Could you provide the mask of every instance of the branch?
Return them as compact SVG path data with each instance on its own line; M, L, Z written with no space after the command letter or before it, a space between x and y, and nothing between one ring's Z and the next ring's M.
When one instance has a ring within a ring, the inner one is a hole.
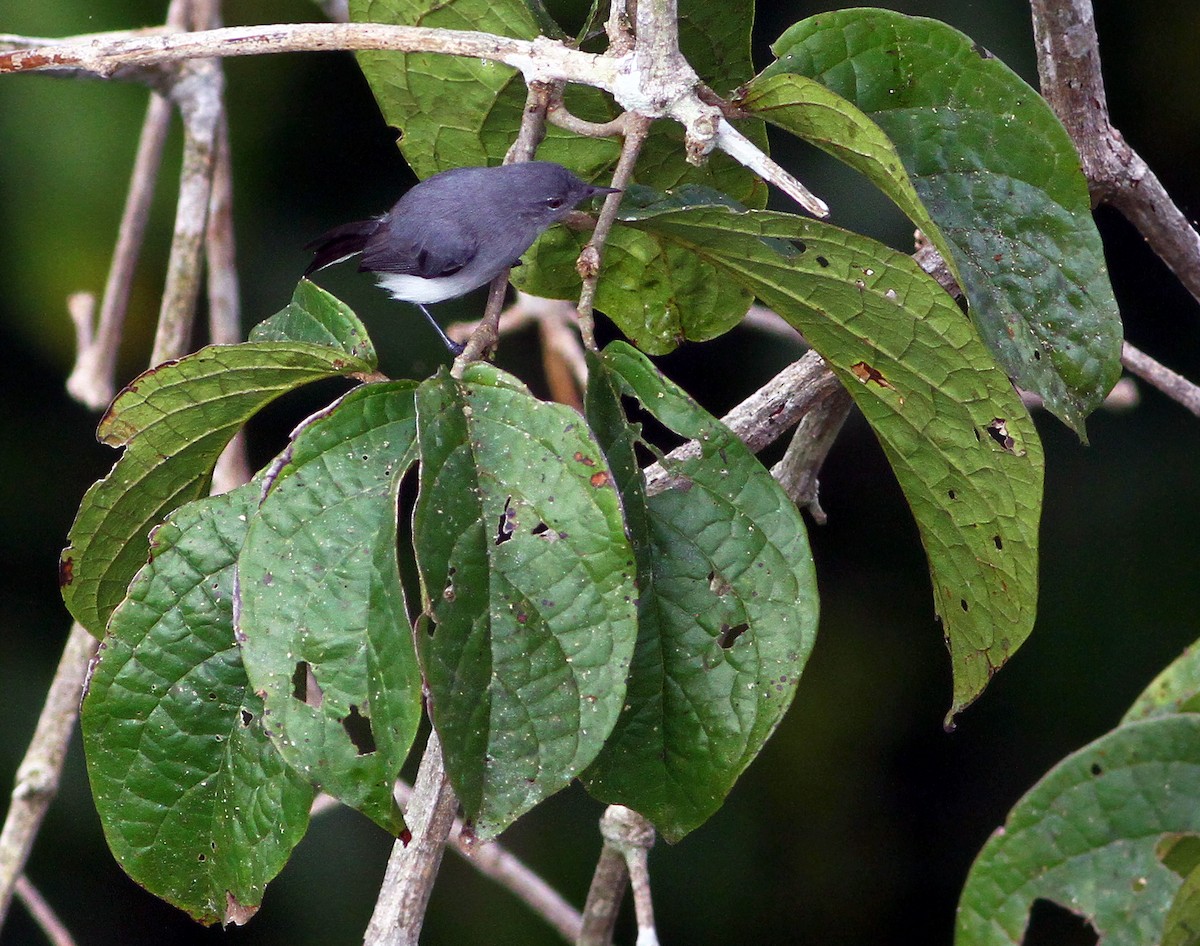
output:
M658 946L651 899L647 855L655 840L655 829L645 818L633 810L620 805L609 805L601 819L600 828L604 843L587 899L578 946L606 946L611 942L613 929L628 880L633 890L638 931L637 946Z
M123 327L138 259L143 241L171 116L171 104L158 92L152 92L140 136L128 194L119 227L117 240L103 295L98 322L93 330L90 313L84 324L76 318L78 351L76 364L66 383L67 390L77 401L95 410L103 410L114 396L116 363Z
M1042 93L1074 140L1094 200L1113 205L1136 227L1151 247L1199 302L1200 298L1200 235L1171 199L1163 185L1110 122L1091 0L1030 0Z
M53 946L75 946L75 941L66 927L51 906L28 879L23 875L16 880L15 895L21 902Z
M628 46L620 16L610 17L610 31L619 37L607 54L591 54L545 36L529 41L477 32L363 23L310 23L226 28L168 35L97 34L42 46L18 36L0 45L0 72L44 72L91 75L102 78L135 78L152 83L161 81L161 68L184 60L301 51L368 50L438 53L499 62L521 71L528 85L570 82L605 89L624 109L651 118L671 118L684 125L689 159L699 164L716 146L781 188L809 211L823 217L825 205L733 128L724 118L721 106L704 101L712 96L677 48L674 0L648 0L637 5L637 41Z
M449 840L456 852L468 863L482 874L514 894L557 931L561 937L569 943L574 942L579 935L581 924L580 914L556 891L519 859L497 842L479 843L465 833L463 821L456 817L453 822ZM401 781L396 786L397 800L407 808L414 790Z
M445 773L440 743L435 732L431 731L419 769L411 801L404 815L412 838L398 840L393 847L380 893L364 939L364 946L417 946L427 905L457 809L457 801Z
M0 836L0 928L7 914L17 880L21 876L44 815L57 792L69 740L77 718L89 661L95 653L98 642L77 622L72 627L29 747L17 771L11 802Z
M597 348L594 332L593 304L598 285L603 249L618 213L623 191L631 180L635 165L652 123L650 119L633 112L626 112L624 118L622 150L613 175L612 184L618 191L607 196L597 220L594 233L577 260L576 269L583 281L577 312L584 346L593 352Z
M721 420L753 452L759 452L793 427L811 410L836 396L839 383L818 353L810 351L725 415ZM668 487L671 477L660 464L654 463L644 469L647 491L651 493L659 492ZM679 460L699 456L699 443L690 441L668 454L668 460Z
M1168 368L1162 365L1126 341L1122 351L1122 365L1133 374L1141 378L1183 406L1196 416L1200 418L1200 387Z
M164 291L151 360L153 365L178 357L189 350L196 306L200 290L204 243L214 174L218 132L222 111L223 78L219 64L214 60L201 60L187 64L171 91L183 118L185 140L175 225Z

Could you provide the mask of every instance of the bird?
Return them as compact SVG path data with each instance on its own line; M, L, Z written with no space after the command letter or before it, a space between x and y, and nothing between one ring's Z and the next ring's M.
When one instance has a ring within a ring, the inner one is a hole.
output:
M459 355L465 347L450 340L425 306L460 296L487 283L509 267L519 265L521 256L545 230L566 218L581 203L595 196L620 193L620 189L589 184L556 162L534 161L499 166L454 168L431 176L408 190L386 214L334 227L305 246L315 252L304 277L360 254L359 272L374 272L379 285L398 300L416 304L452 354Z

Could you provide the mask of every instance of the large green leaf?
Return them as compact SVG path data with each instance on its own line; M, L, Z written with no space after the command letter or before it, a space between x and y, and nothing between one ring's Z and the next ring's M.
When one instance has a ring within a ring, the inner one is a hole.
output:
M940 230L939 246L949 246L979 331L1015 380L1041 396L1050 410L1082 434L1084 419L1109 391L1120 374L1121 326L1077 153L1069 137L1045 101L1005 65L961 33L942 23L883 10L855 9L816 15L788 29L772 48L778 58L754 83L773 105L785 105L769 116L807 136L800 113L812 107L801 100L788 107L785 96L806 91L767 81L784 73L810 77L859 108L891 139L925 208ZM872 133L862 134L860 121L837 128L845 114L821 123L814 141L838 156L884 157ZM912 205L901 186L883 187L912 216ZM821 140L825 133L840 136L835 146ZM916 222L928 227L926 215L913 215Z
M488 365L468 366L460 383L443 373L423 383L417 396L421 464L420 492L414 516L414 539L425 598L425 614L416 631L429 692L430 712L442 742L448 775L480 837L493 836L534 805L566 785L594 760L623 706L625 680L636 637L635 568L611 471L579 415L565 406L537 401L517 381Z
M288 769L264 733L262 703L248 685L234 638L232 612L235 559L258 503L260 481L230 493L189 503L174 512L152 535L150 561L138 574L112 618L82 706L82 730L93 794L107 840L117 860L136 882L203 922L243 922L260 904L266 883L277 874L306 830L313 791L309 783Z
M109 474L86 492L61 557L60 576L64 601L74 617L97 637L146 556L145 536L170 510L206 494L216 458L248 418L275 398L308 382L333 376L374 370L374 361L357 359L342 350L299 342L274 341L211 347L144 372L119 393L100 423L98 435L103 443L127 448Z
M602 800L631 807L648 817L668 840L677 841L716 811L743 770L755 758L789 706L815 637L818 601L814 568L803 521L793 502L743 443L662 375L640 354L619 341L589 363L588 419L613 464L638 562L638 642L631 668L625 705L612 736L583 779L590 792ZM670 479L668 488L647 499L634 452L636 430L624 418L619 399L622 393L635 396L642 407L677 433L700 443L700 456L678 462L663 462Z
M1015 391L950 298L911 259L869 239L797 216L708 206L629 215L627 225L650 228L717 265L792 323L838 374L878 436L916 518L929 561L935 600L952 658L954 693L951 717L978 696L990 678L1028 636L1036 613L1038 544L1043 468L1042 450L1033 424Z
M1004 825L985 845L970 873L958 909L955 946L1012 946L1022 942L1033 901L1046 898L1085 918L1107 946L1140 946L1160 942L1165 918L1183 882L1172 864L1181 837L1200 835L1200 715L1168 715L1124 725L1063 760L1017 803Z
M525 89L518 72L495 63L435 55L362 52L359 60L387 120L405 131L399 146L420 178L453 166L500 164L515 135L525 103ZM666 353L686 339L704 340L727 330L744 316L750 300L742 290L714 286L703 266L688 254L661 245L651 234L618 230L610 235L595 305L640 346L653 353ZM753 8L749 0L723 4L684 0L681 4L680 47L700 76L710 85L723 91L747 80L752 73L749 42ZM640 155L634 181L662 190L690 184L720 190L746 206L764 207L767 195L764 183L723 153L715 153L703 168L687 163L682 128L672 121L655 123ZM355 19L457 29L481 30L529 39L539 34L538 17L523 0L352 0L351 9ZM575 262L591 235L556 227L541 238L513 276L515 286L531 293L554 298L573 298L580 292ZM589 181L609 178L620 151L617 139L583 138L550 125L537 157L567 165ZM566 104L575 115L600 122L615 117L617 109L608 97L594 88L573 86L566 89ZM764 126L754 119L741 130L765 150Z
M397 502L401 479L417 457L413 382L401 381L360 386L303 427L267 476L269 492L251 525L238 562L238 632L247 673L256 691L264 695L267 731L287 763L325 791L397 835L405 825L391 793L421 718L421 684L397 561Z

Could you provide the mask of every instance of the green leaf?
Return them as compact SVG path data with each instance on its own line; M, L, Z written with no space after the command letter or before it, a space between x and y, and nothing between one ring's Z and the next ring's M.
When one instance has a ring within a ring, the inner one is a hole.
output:
M356 55L386 121L403 132L399 145L407 162L421 179L455 166L500 164L519 128L526 100L525 86L518 71L496 62L435 54L364 51ZM486 32L521 39L533 39L540 34L538 18L523 0L350 0L351 20L360 21ZM538 157L567 165L591 181L614 165L621 147L616 139L584 139L550 125ZM571 112L590 120L605 121L615 116L613 105L602 93L589 87L574 87L566 99Z
M632 226L651 228L721 267L796 327L837 373L878 436L916 518L929 561L937 611L942 620L952 660L954 697L948 721L981 693L990 678L1028 636L1036 613L1038 544L1043 468L1042 450L1033 424L1018 396L950 298L909 258L861 236L798 216L706 206L665 212L628 223Z
M413 740L421 715L421 684L397 562L397 501L401 480L416 458L413 382L401 381L361 386L303 426L267 476L270 490L250 528L238 562L238 634L248 675L256 691L264 694L268 733L287 762L323 790L397 835L404 829L403 818L392 797L393 786Z
M773 72L773 66L750 82L738 96L737 104L751 113L766 119L824 150L864 175L890 198L934 243L958 278L954 255L951 247L926 209L893 143L879 126L853 104L807 76L789 72Z
M626 675L637 634L633 554L625 535L619 499L603 455L578 414L562 405L539 402L513 378L487 365L474 364L456 382L443 373L425 382L416 395L421 459L420 491L413 521L415 545L425 599L425 614L416 632L430 697L430 713L442 742L448 775L480 837L489 838L578 775L595 757L611 730L623 703Z
M152 535L150 560L136 576L103 641L82 708L82 729L92 790L105 835L116 859L135 881L203 923L243 923L259 906L266 884L278 873L307 828L313 788L287 768L263 731L262 703L248 685L234 638L232 611L235 560L262 487L257 481L231 493L192 502L176 510Z
M604 265L594 301L638 347L653 354L665 354L687 340L702 341L722 335L741 321L753 300L751 291L723 277L721 270L686 248L641 231L619 226L612 230L604 250ZM564 269L558 263L565 258L577 259L591 235L557 228L544 236L531 251L529 261L538 264L546 253L553 257L549 265L537 265L526 277L525 266L513 273L514 284L533 294L551 298L569 298L578 294L579 280L573 269ZM640 185L629 186L621 212L627 220L645 205L716 203L742 207L722 192L687 183L667 195Z
M1188 712L1200 712L1200 648L1194 643L1161 672L1135 701L1122 720L1122 724L1168 714Z
M436 55L362 52L358 59L387 121L405 132L399 145L414 171L422 178L451 167L501 163L516 134L527 98L520 74L500 64ZM641 347L656 354L668 352L685 340L705 340L728 330L743 317L751 302L744 291L711 282L709 271L690 254L664 247L650 234L616 229L610 236L595 304ZM722 90L746 81L752 73L749 44L753 9L750 0L715 5L703 0L685 0L681 5L680 47L709 86ZM656 122L643 147L635 174L636 182L662 190L690 184L722 191L746 206L764 207L768 191L762 181L723 153L715 153L703 168L687 163L683 129L676 122ZM529 40L539 35L537 19L523 0L351 0L352 17L361 20L490 32ZM551 298L575 298L580 292L575 263L591 235L556 227L542 237L511 276L514 285L527 292ZM550 125L537 157L566 165L591 182L610 178L620 152L618 140L580 137ZM565 104L574 115L594 121L614 119L619 111L606 95L591 87L568 86ZM752 119L740 129L765 151L767 145L764 124Z
M619 341L590 361L587 416L607 452L619 485L638 564L638 642L631 668L624 710L610 739L583 779L597 799L630 807L648 817L669 841L677 841L715 813L741 773L757 755L789 706L816 634L818 601L815 575L804 523L793 502L741 441L659 373L645 357ZM622 417L620 394L632 394L647 411L675 432L700 443L700 456L664 464L671 481L666 489L648 498L633 454L636 431Z
M1198 946L1200 942L1200 868L1193 868L1186 876L1169 910L1165 921L1160 946Z
M248 418L279 396L309 382L333 376L371 370L374 366L335 349L295 342L264 342L211 347L144 372L119 393L99 424L98 437L104 444L127 448L110 473L86 492L60 559L60 580L64 601L74 617L93 634L100 637L108 619L146 555L145 536L169 511L206 494L217 457Z
M248 337L251 342L275 341L308 343L339 350L372 368L377 367L378 359L372 343L363 324L346 304L306 279L302 279L297 285L291 301L284 309L255 326Z
M1032 903L1038 899L1049 899L1086 919L1106 946L1142 946L1160 941L1164 920L1183 881L1164 861L1180 835L1200 835L1200 716L1189 714L1161 717L1124 725L1068 757L1051 771L1015 805L1005 824L986 844L972 868L959 905L955 946L1011 946L1022 941Z
M942 23L883 10L857 9L817 15L791 27L772 48L779 60L761 74L765 93L780 93L780 87L767 84L767 78L788 73L810 77L864 111L892 141L923 204L949 246L980 333L1018 384L1041 395L1049 409L1082 435L1084 418L1100 403L1120 375L1121 326L1078 157L1071 140L1045 101L1010 69L963 34ZM857 150L856 140L844 140L830 152L844 157ZM910 200L885 187L901 208L911 213ZM878 152L873 140L863 150Z

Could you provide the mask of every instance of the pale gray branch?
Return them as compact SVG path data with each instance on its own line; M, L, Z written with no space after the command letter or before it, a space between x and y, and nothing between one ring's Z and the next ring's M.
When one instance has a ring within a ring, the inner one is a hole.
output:
M1042 95L1046 98L1075 142L1094 200L1114 205L1138 230L1150 246L1199 302L1200 298L1200 235L1172 200L1160 181L1110 122L1091 0L1030 0Z
M144 237L172 112L170 102L157 92L151 92L132 171L129 190L119 227L117 240L101 303L98 321L86 339L80 334L76 364L66 384L69 393L82 404L95 410L103 410L115 394L115 372L122 332L135 272Z
M412 838L398 840L393 847L379 896L364 938L364 946L417 946L428 902L457 809L457 801L445 772L440 743L435 732L431 732L420 765L411 800L404 816Z
M15 890L16 897L20 900L52 946L75 946L75 940L57 914L28 878L23 875L17 879Z
M21 876L44 815L57 792L69 740L77 718L89 661L95 653L97 641L77 622L72 627L30 744L18 769L9 807L0 836L0 929L8 913L17 880Z

